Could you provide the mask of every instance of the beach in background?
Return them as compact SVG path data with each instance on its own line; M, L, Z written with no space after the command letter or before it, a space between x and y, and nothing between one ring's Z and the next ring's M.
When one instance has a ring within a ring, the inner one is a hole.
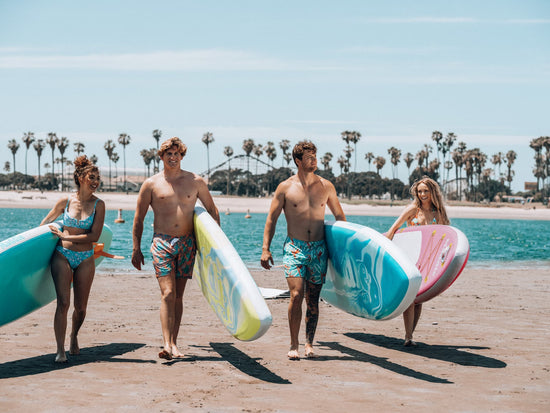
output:
M550 220L550 209L541 205L500 203L484 206L480 204L469 206L455 206L450 203L447 207L450 218L508 219L545 220ZM15 191L0 191L0 208L38 208L45 209L52 208L56 201L65 194L58 192ZM213 196L220 213L233 212L267 213L271 202L271 198L257 198L222 196ZM394 205L375 205L366 202L360 203L356 201L349 203L340 198L345 214L350 215L389 216L399 216L407 202L401 202ZM135 210L137 198L137 193L100 193L96 195L105 200L107 210L121 209L126 210Z

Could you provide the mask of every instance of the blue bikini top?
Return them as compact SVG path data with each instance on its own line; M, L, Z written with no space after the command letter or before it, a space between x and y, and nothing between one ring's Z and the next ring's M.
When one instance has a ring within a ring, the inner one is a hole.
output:
M86 230L91 229L94 219L96 208L97 203L99 199L96 200L92 214L83 220L79 220L70 216L68 210L70 199L69 197L63 216L63 226L84 229Z
M419 223L418 214L418 210L417 208L417 212L414 218L411 220L410 225L411 226L417 226L422 225ZM437 221L435 217L434 217L431 224L433 225L437 224ZM435 212L435 209L433 209L432 212Z

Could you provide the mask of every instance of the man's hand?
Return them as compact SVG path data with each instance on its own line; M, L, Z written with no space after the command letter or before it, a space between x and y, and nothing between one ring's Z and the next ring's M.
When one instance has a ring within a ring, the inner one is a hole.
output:
M132 254L132 258L131 260L133 265L136 269L141 270L141 266L144 265L144 258L142 253L141 250L134 250Z
M261 259L261 263L262 267L269 270L274 264L273 258L271 253L269 250L265 249L262 252Z

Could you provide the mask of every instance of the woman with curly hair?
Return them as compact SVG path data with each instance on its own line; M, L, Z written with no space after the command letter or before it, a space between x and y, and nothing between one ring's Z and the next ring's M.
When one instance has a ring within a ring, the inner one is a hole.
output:
M98 168L84 154L74 160L74 180L78 189L76 193L61 198L43 220L40 225L52 223L62 214L62 231L50 224L51 232L58 237L59 241L51 260L51 271L57 295L57 305L54 320L54 329L57 346L56 362L68 362L64 347L67 324L67 316L70 304L71 281L74 289L74 311L72 317L72 330L70 336L70 346L69 351L71 355L77 355L80 351L77 338L77 334L85 319L87 304L95 272L93 243L99 239L103 228L105 213L105 203L94 195L100 184L100 176Z

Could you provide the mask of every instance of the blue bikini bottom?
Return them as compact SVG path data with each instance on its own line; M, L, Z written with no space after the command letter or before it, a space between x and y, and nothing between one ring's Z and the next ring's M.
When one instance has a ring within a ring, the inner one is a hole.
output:
M81 251L74 251L63 247L57 244L56 250L62 254L67 260L73 271L86 259L93 256L95 250Z

